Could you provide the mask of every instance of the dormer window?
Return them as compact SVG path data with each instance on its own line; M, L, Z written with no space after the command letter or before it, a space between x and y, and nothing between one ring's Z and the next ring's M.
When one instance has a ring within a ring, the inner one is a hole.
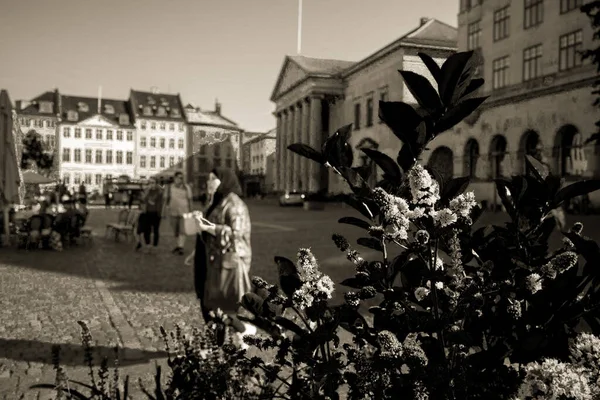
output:
M78 112L73 110L69 110L67 113L67 120L72 121L77 121L78 119Z
M160 99L161 105L165 107L169 105L168 101L164 98L162 98Z
M150 106L144 106L143 109L143 115L146 116L152 116L152 110Z
M78 111L81 112L89 112L89 108L88 104L83 102L79 102L78 105Z
M113 114L115 113L114 106L110 104L105 104L104 107L104 112L107 114Z
M128 114L124 113L123 113L119 115L119 124L122 125L129 125L130 123L130 119Z
M53 102L44 101L40 101L42 102L39 102L39 112L42 113L52 113L53 106Z
M157 110L157 116L162 117L166 117L167 115L167 113L164 107L163 106L159 106Z
M147 103L151 105L157 104L156 103L156 102L153 97L149 96L147 98Z
M171 115L171 117L180 117L180 114L179 109L175 108L173 109L172 109L170 113Z

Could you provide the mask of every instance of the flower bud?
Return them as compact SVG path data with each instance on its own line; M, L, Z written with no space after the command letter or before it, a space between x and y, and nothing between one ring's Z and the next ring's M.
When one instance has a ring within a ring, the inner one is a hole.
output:
M334 234L332 235L332 239L337 248L343 252L347 251L350 247L349 243L345 237L339 234Z

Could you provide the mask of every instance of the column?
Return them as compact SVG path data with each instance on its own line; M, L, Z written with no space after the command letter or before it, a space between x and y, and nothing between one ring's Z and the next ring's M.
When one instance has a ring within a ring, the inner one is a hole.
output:
M282 182L281 177L280 171L283 171L281 156L282 158L282 153L281 149L282 145L282 133L283 135L282 126L282 113L277 111L276 116L277 121L276 124L276 146L275 165L273 173L275 184L274 191L280 191L281 189L280 187Z
M288 125L289 127L289 110L286 109L282 111L283 116L282 123L281 152L281 170L279 171L281 183L280 188L283 192L288 189L287 184L287 165L288 155L286 150L287 142L287 136L289 133Z
M292 152L293 156L293 188L297 191L301 190L301 184L306 186L308 184L305 182L301 182L302 178L301 171L302 157ZM294 121L294 132L293 139L292 143L300 143L302 134L302 112L303 114L302 106L302 102L298 102L295 106Z
M302 124L303 128L300 142L307 145L310 145L310 98L304 98L302 101L303 105L302 110ZM315 162L302 156L301 161L301 177L303 184L303 191L309 191L310 174L309 169L311 164ZM315 150L320 151L320 148Z
M310 99L310 146L317 150L321 149L322 139L322 115L321 117L322 109L322 96L312 96ZM309 162L309 192L318 192L321 188L321 168L322 166L314 162Z
M294 113L295 111L293 106L288 108L288 122L286 131L285 154L286 163L285 161L286 186L286 190L290 191L293 190L293 153L286 148L293 143L294 121Z

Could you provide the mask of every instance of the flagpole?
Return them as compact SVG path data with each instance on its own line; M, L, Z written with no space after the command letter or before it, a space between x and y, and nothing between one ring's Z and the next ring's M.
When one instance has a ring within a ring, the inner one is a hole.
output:
M304 0L298 0L298 24L297 45L297 54L300 55L301 53L301 46L302 26L302 1Z
M97 104L98 110L97 109L99 115L101 112L101 102L102 90L102 86L99 86L98 89L98 106Z

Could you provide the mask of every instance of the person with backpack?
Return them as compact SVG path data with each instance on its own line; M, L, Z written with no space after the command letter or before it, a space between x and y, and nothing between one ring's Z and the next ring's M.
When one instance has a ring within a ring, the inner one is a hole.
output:
M191 189L183 180L183 173L179 171L175 173L173 183L167 185L166 189L163 215L167 215L170 217L177 245L172 252L173 254L184 255L185 235L183 231L183 215L192 211L192 193Z

